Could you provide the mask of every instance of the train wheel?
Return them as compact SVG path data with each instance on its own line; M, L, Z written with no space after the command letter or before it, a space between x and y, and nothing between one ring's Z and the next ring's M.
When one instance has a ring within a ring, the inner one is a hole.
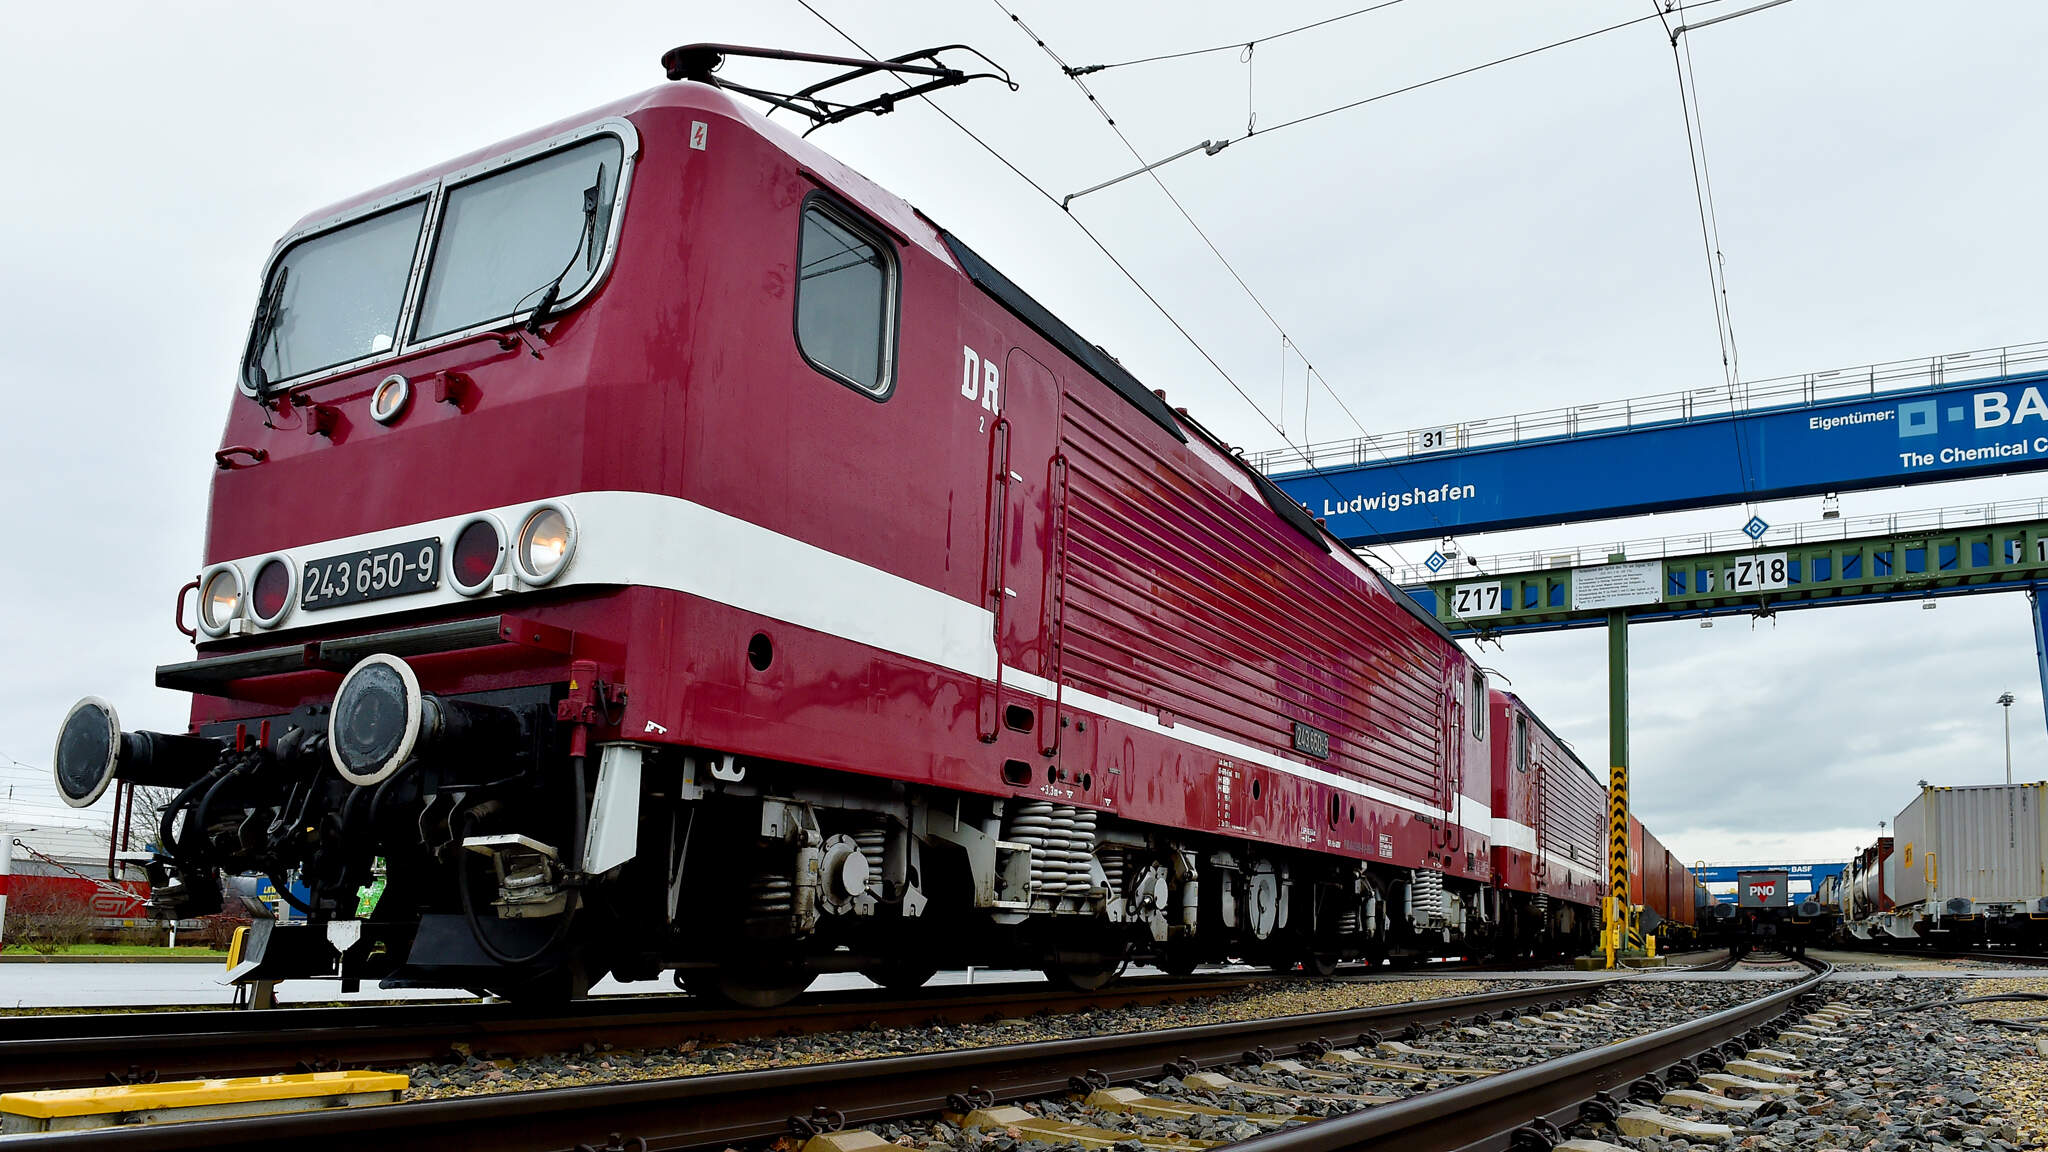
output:
M539 975L516 981L490 984L482 990L502 1000L523 1005L556 1005L566 1003L575 996L573 973L566 966Z
M686 970L682 975L682 983L693 995L746 1008L761 1009L780 1007L794 1000L814 981L816 975L790 965L769 963L743 964L727 964L715 970Z
M878 965L860 971L863 976L884 988L893 991L911 991L922 987L934 976L937 970L935 966L905 961L898 961Z
M1164 949L1155 962L1159 968L1168 974L1177 978L1186 978L1193 973L1200 961L1200 957L1193 948L1169 946Z
M1044 967L1045 975L1054 985L1076 991L1095 991L1109 984L1120 974L1122 966L1121 958L1101 955L1068 953L1060 955Z
M1310 950L1303 953L1300 961L1303 974L1316 977L1327 978L1335 975L1339 962L1338 955L1334 952Z

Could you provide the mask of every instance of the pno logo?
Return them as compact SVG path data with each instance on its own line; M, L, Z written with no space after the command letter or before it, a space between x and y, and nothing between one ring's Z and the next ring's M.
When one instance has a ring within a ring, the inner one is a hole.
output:
M1768 899L1775 894L1775 882L1766 882L1764 883L1750 883L1749 888L1750 897L1761 899Z

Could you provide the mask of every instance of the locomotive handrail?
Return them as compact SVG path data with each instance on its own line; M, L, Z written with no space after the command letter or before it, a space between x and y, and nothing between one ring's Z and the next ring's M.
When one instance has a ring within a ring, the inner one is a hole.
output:
M186 597L200 588L200 581L195 578L180 588L174 603L174 626L190 640L196 642L198 634L196 628L187 627L184 622Z
M265 462L270 454L265 449L241 445L231 445L217 450L214 454L218 469L231 470L240 467L252 466ZM247 457L249 463L240 465L234 462L236 457Z

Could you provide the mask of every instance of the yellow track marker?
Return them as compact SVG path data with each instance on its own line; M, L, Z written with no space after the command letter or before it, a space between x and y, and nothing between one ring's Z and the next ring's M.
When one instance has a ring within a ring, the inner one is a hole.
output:
M405 1075L367 1071L339 1071L23 1092L0 1095L0 1134L86 1130L108 1126L207 1119L391 1103L410 1083Z

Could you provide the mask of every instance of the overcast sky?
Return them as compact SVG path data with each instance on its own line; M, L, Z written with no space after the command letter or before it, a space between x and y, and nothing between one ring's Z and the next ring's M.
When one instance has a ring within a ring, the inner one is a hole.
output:
M65 707L86 692L113 699L129 727L181 728L185 698L151 688L151 668L190 652L171 625L172 597L198 566L207 487L264 256L301 214L417 169L660 82L659 54L680 42L722 40L846 54L852 48L792 0L726 6L669 2L572 7L495 0L487 5L36 5L12 13L0 49L0 100L16 111L14 177L0 182L0 310L12 325L0 361L11 417L0 424L13 544L0 557L12 618L0 694L0 794L16 817L46 812L48 747ZM1671 52L1654 21L1175 163L1162 176L1302 351L1284 355L1280 335L1150 181L1131 181L1075 203L1083 219L1233 376L1241 398L1055 209L927 106L824 129L817 142L924 209L1229 441L1251 446L1361 432L1323 392L1302 411L1303 352L1367 431L1383 432L1722 383ZM1743 376L1757 378L2045 339L2041 195L2048 112L2037 77L2048 7L2029 0L1797 0L1691 34ZM1651 625L1634 629L1634 800L1641 817L1686 859L1842 858L1910 799L1913 782L1987 783L2003 776L1999 692L2012 689L2015 777L2048 776L2048 744L2025 599L2008 595L1780 615L1775 621ZM1647 13L1650 0L1408 0L1270 44L1097 73L1088 82L1148 159L1243 131L1250 106L1263 127ZM990 0L814 4L875 53L967 42L1010 69L1020 90L982 82L938 100L1056 197L1131 169L1129 156L1075 88ZM1029 4L1019 14L1071 64L1101 63L1247 40L1359 7L1338 3ZM1593 631L1514 639L1482 655L1599 769L1607 760L1604 636ZM1464 540L1478 554L1738 527L1734 509ZM1847 495L1849 515L2038 496L2038 478ZM1817 518L1817 499L1761 507L1774 524ZM735 62L734 78L783 81L790 70Z

